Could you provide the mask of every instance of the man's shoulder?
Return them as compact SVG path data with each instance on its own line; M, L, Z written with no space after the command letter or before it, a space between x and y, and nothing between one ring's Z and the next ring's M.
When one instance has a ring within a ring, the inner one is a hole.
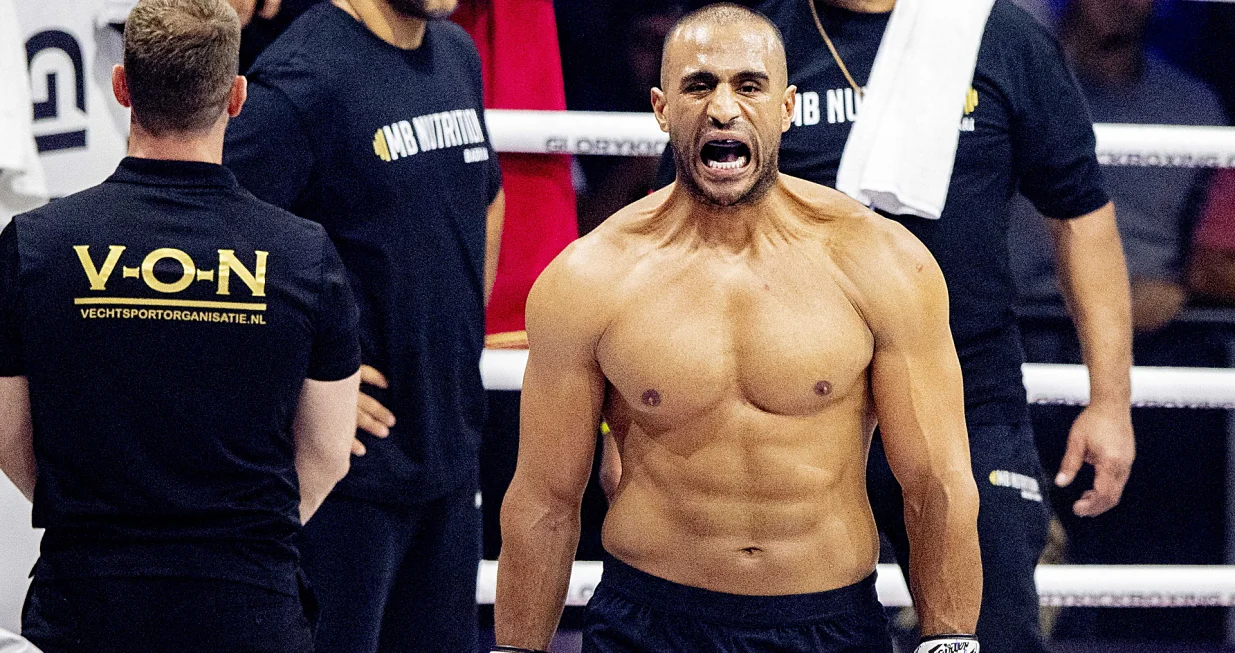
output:
M238 199L255 218L259 218L273 230L285 230L294 235L315 234L324 234L324 228L318 223L306 218L297 215L288 210L258 198L249 191L242 187L237 189Z
M100 207L110 205L122 190L112 183L106 181L102 183L56 199L42 206L16 216L12 220L14 228L20 231L26 231L71 224L77 221L91 221L98 215Z
M996 55L1001 59L1012 57L1018 61L1022 58L1033 60L1047 52L1058 53L1062 57L1057 38L1052 28L1046 25L1028 11L1011 0L995 0L984 31L978 63L982 67L984 56Z
M322 2L300 16L260 55L246 75L252 82L284 88L296 81L306 79L317 85L324 85L337 78L341 67L345 69L347 63L354 60L354 54L349 48L353 36L340 21L347 16L328 2Z
M629 275L641 254L653 246L652 240L639 227L654 214L672 192L670 186L621 209L589 233L571 243L548 265L535 284L529 297L529 309L534 308L538 302L568 298L595 302L614 292Z
M1002 40L1011 39L1015 41L1036 40L1055 41L1050 27L1012 0L995 0L988 18L984 37L989 39L993 38Z
M280 248L304 252L309 255L315 256L319 254L329 237L321 224L294 214L289 211L260 199L242 188L237 191L239 204L244 210L248 230L252 231L251 235Z
M853 285L853 289L860 294L902 292L915 286L917 274L928 269L938 272L938 266L926 246L904 226L871 210L857 201L833 189L782 174L782 182L793 200L804 210L807 224L817 227L820 242L840 270Z

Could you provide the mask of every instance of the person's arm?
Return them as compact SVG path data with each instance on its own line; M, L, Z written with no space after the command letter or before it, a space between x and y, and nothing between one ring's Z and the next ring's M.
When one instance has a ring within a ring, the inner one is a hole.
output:
M941 272L926 248L905 232L871 270L872 279L863 285L863 312L874 335L875 346L871 369L871 387L879 426L889 465L903 489L905 522L911 550L909 583L924 638L939 635L970 635L974 634L982 595L982 569L977 530L978 494L971 466L965 418L961 371L949 327L947 289Z
M1130 305L1128 275L1110 201L1095 151L1096 139L1084 95L1069 69L1057 41L1034 23L1017 35L1023 42L1015 65L1022 71L1011 88L1014 118L1011 126L1014 164L1020 190L1049 221L1054 237L1057 278L1077 324L1085 364L1090 365L1091 403L1074 424L1056 482L1060 486L1070 484L1084 461L1096 465L1095 488L1086 492L1073 508L1079 516L1097 515L1117 504L1132 461L1133 449L1129 402L1131 347Z
M595 358L594 347L601 331L595 311L578 311L579 305L595 305L580 288L576 276L568 269L572 245L544 272L533 288L528 300L527 323L530 351L523 383L517 468L503 504L501 514L502 549L499 560L495 611L497 644L546 651L561 616L579 536L581 500L590 475L606 382Z
M486 245L484 269L484 300L486 307L491 297L497 274L505 212L505 191L500 189L488 209L486 219Z
M1072 220L1049 220L1056 253L1056 270L1067 307L1075 322L1083 359L1089 370L1090 402L1074 422L1056 482L1060 487L1070 484L1084 462L1095 467L1094 487L1086 491L1072 508L1078 516L1096 516L1118 505L1136 452L1130 416L1131 318L1129 282L1113 206L1109 203L1096 211Z
M25 377L0 377L0 468L28 500L32 501L37 477L37 470L33 450L33 434L27 381Z
M17 279L20 266L15 223L9 223L0 234L0 467L26 498L32 500L37 477L37 469L33 451L33 433L27 380L25 376L24 352L19 326L21 309L17 291Z
M364 448L355 437L360 400L359 385L364 378L359 341L359 312L350 289L347 272L335 248L323 230L320 235L322 249L321 280L313 331L313 345L296 419L297 469L301 468L301 429L304 428L305 470L314 470L320 480L307 490L302 476L302 514L305 521L346 472L350 463L347 452L364 455Z
M359 391L359 371L346 379L326 382L306 379L302 388L294 423L295 466L299 480L301 501L300 512L302 523L306 523L325 499L336 483L346 475L350 465L350 453L355 431L354 413Z
M294 104L284 90L268 82L260 73L250 78L247 99L241 112L228 123L224 148L224 164L236 177L239 183L261 200L289 210L308 186L316 165L311 136ZM296 78L294 82L303 85L309 82Z

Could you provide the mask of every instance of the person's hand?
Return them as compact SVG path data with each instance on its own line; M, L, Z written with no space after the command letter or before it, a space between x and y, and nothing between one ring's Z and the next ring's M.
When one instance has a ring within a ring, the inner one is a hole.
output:
M358 398L357 411L357 428L383 439L389 435L389 429L395 425L395 417L392 412L375 399L361 391ZM384 375L371 366L363 365L360 368L361 382L381 389L388 389L388 382ZM367 451L364 445L356 438L352 444L352 454L362 457Z
M252 19L256 10L257 0L228 0L229 4L235 9L240 19L242 26L247 26ZM274 18L278 13L281 7L281 0L265 0L261 10L258 14L261 18L269 20Z
M1130 416L1130 409L1126 406L1104 406L1090 405L1082 411L1072 426L1065 453L1055 483L1062 488L1072 482L1083 463L1092 464L1095 470L1093 488L1086 490L1072 508L1074 513L1082 518L1100 515L1118 504L1130 473L1135 454L1135 443Z

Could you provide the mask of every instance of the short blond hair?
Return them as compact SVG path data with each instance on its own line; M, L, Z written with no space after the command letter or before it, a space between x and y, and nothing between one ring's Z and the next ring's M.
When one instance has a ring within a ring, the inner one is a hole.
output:
M241 25L234 9L225 0L140 0L126 20L124 36L124 63L134 119L144 129L156 135L172 132L195 132L209 129L225 110L229 91L238 72Z

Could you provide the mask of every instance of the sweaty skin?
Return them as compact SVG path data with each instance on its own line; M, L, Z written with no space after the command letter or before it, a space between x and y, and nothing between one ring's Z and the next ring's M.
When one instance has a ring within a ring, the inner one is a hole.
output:
M579 533L579 507L595 454L596 430L603 417L611 427L622 468L602 534L607 551L638 569L677 583L735 594L780 595L825 591L859 582L876 568L878 538L865 487L866 460L873 428L880 424L889 461L903 488L913 556L911 585L925 634L974 632L981 598L981 568L976 532L977 498L966 438L960 370L948 326L946 286L933 257L907 230L832 190L775 172L775 151L793 113L793 89L786 87L780 43L749 26L714 25L679 27L666 55L666 91L654 91L654 106L681 159L678 183L622 210L564 251L537 280L528 301L529 362L524 376L518 467L503 507L496 613L498 643L546 650L560 615ZM746 147L736 156L719 140L741 140Z

